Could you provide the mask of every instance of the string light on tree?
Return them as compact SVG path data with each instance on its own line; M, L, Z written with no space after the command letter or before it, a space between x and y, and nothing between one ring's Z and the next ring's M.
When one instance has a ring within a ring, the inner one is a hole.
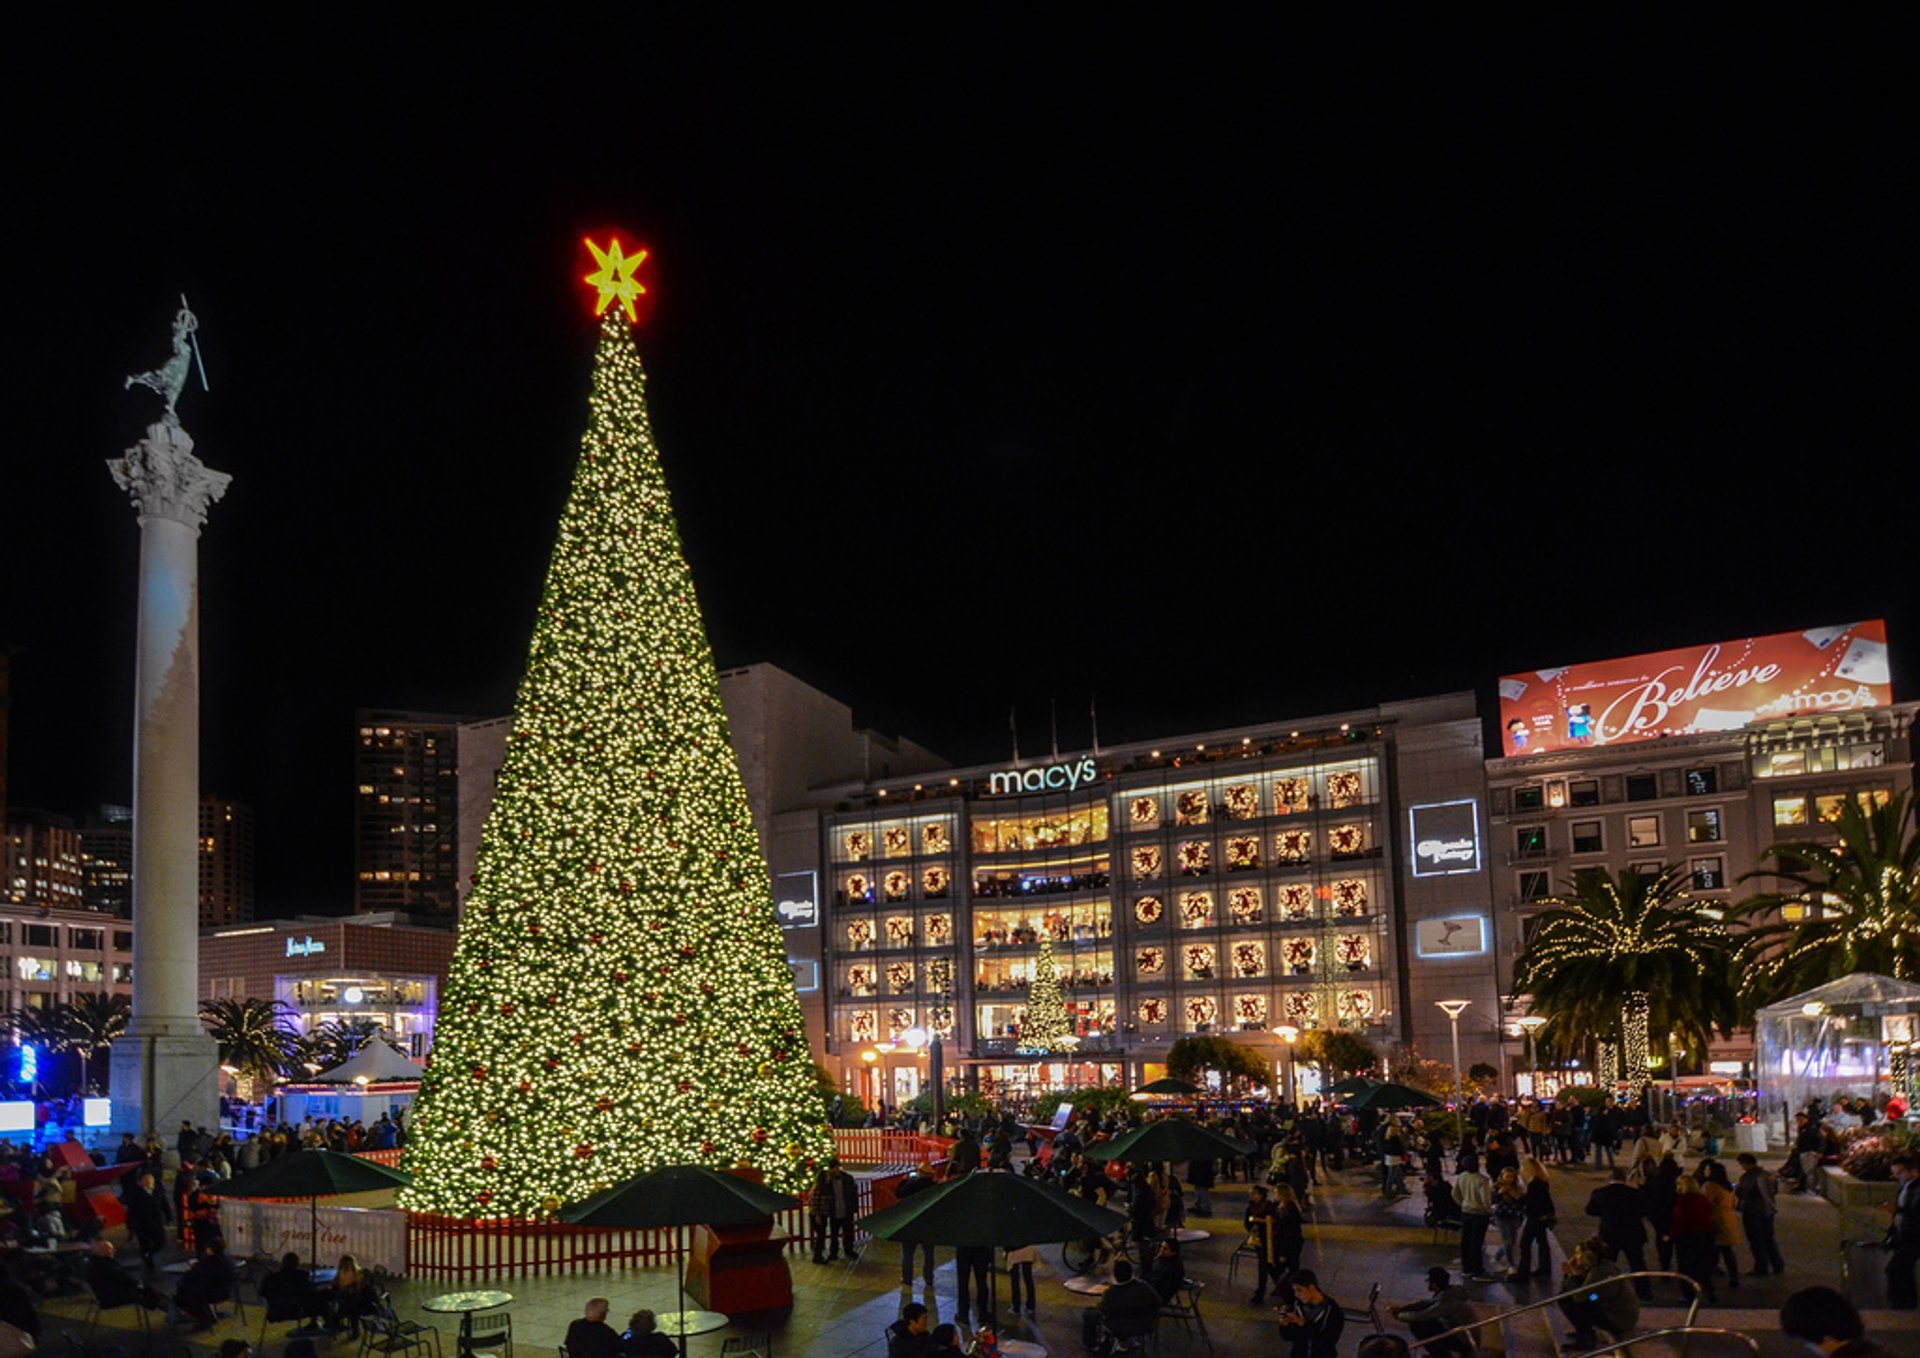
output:
M1636 992L1628 996L1622 1011L1623 1048L1622 1060L1631 1098L1638 1103L1651 1083L1650 1068L1650 997L1644 992Z
M1020 1035L1020 1045L1025 1049L1043 1052L1056 1052L1065 1049L1065 1039L1072 1034L1073 1026L1067 1012L1061 987L1051 931L1042 930L1025 1016Z
M615 242L591 245L600 328L588 423L535 623L506 751L456 945L406 1159L408 1208L463 1217L537 1217L552 1200L575 1201L610 1183L666 1163L751 1164L780 1188L800 1188L832 1147L821 1115L803 1023L719 692L717 674L649 425L643 367L626 322L644 289L634 274L646 255Z

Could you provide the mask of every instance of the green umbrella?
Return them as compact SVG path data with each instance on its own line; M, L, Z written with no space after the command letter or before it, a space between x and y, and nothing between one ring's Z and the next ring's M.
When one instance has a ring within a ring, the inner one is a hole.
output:
M1192 1097L1204 1092L1200 1086L1178 1079L1169 1077L1157 1080L1142 1086L1133 1092L1135 1096L1169 1096Z
M1383 1110L1419 1107L1440 1106L1441 1100L1423 1092L1397 1083L1388 1082L1376 1084L1352 1097L1348 1102L1350 1107L1357 1109Z
M1332 1085L1327 1092L1335 1096L1344 1097L1360 1093L1375 1086L1378 1082L1364 1076L1351 1076Z
M1087 1159L1098 1161L1110 1160L1125 1163L1184 1162L1238 1157L1250 1154L1256 1149L1254 1145L1229 1138L1193 1122L1180 1118L1167 1118L1150 1123L1108 1142L1089 1148L1085 1153Z
M403 1187L414 1182L409 1174L354 1155L322 1149L293 1151L208 1190L213 1196L249 1199L311 1199L312 1228L309 1258L317 1267L317 1205L319 1197Z
M558 1213L561 1221L585 1227L611 1229L654 1229L693 1226L743 1226L764 1223L776 1213L798 1205L798 1199L749 1180L696 1165L666 1165L604 1190ZM683 1350L686 1338L684 1296L685 1251L677 1251L680 1334Z
M1012 1248L1111 1235L1125 1225L1125 1216L1054 1187L1005 1171L982 1171L914 1195L860 1220L859 1225L872 1237L915 1244Z

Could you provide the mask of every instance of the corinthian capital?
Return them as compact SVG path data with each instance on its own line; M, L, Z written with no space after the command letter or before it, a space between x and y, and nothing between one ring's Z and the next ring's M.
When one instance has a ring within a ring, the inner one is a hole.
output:
M193 440L177 422L165 420L149 426L145 437L119 459L109 459L107 465L117 484L128 493L140 515L171 519L199 529L204 526L208 505L222 497L232 476L207 468L193 453Z

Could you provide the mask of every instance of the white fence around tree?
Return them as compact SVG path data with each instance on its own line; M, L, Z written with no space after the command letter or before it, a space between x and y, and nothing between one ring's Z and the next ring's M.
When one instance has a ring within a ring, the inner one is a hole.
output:
M258 1201L228 1198L220 1203L220 1224L231 1254L238 1258L261 1257L277 1259L285 1253L296 1253L321 1265L329 1265L343 1254L352 1254L363 1267L400 1275L408 1272L408 1218L404 1210L321 1206L318 1210L318 1243L314 1245L315 1214L308 1203Z

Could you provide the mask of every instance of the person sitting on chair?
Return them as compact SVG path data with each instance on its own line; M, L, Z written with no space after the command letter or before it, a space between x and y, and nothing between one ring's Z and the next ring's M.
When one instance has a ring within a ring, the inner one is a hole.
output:
M1185 1283L1186 1271L1178 1244L1172 1237L1163 1238L1148 1270L1146 1280L1160 1296L1163 1303L1171 1301Z
M1122 1257L1114 1262L1112 1270L1112 1285L1100 1296L1097 1306L1083 1314L1096 1318L1100 1341L1096 1351L1107 1354L1115 1352L1120 1342L1150 1334L1155 1330L1163 1302L1159 1293L1146 1281L1136 1278L1130 1261Z
M336 1333L344 1328L357 1335L363 1319L373 1314L379 1299L370 1279L359 1266L353 1255L340 1256L333 1283L322 1298L329 1332Z
M137 1281L115 1262L116 1248L109 1240L94 1241L84 1268L85 1279L100 1309L107 1310L125 1305L138 1304L154 1310L164 1310L168 1304L164 1295L150 1285Z
M620 1358L621 1336L605 1323L610 1308L607 1299L595 1297L587 1301L582 1317L571 1322L564 1343L570 1358Z
M1391 1315L1406 1322L1416 1338L1429 1339L1474 1323L1476 1318L1465 1287L1453 1284L1447 1268L1436 1266L1428 1270L1427 1283L1430 1295L1426 1300L1400 1304L1389 1308ZM1459 1358L1472 1358L1473 1348L1468 1335L1460 1334L1441 1343L1426 1345L1424 1352L1430 1355L1455 1355Z
M1424 1216L1427 1226L1438 1228L1458 1228L1462 1223L1462 1212L1451 1185L1443 1178L1429 1173L1423 1182L1426 1204Z
M678 1358L680 1348L667 1336L659 1332L656 1314L651 1309L641 1309L631 1315L627 1332L621 1337L620 1358Z
M217 1321L216 1302L232 1300L237 1279L235 1266L226 1254L223 1240L215 1239L199 1244L197 1258L183 1277L175 1293L175 1303L178 1309L193 1318L196 1329L204 1330L212 1327Z
M260 1280L258 1289L266 1308L267 1322L304 1321L321 1313L322 1307L310 1272L302 1265L298 1254L290 1252L283 1256L280 1267Z

